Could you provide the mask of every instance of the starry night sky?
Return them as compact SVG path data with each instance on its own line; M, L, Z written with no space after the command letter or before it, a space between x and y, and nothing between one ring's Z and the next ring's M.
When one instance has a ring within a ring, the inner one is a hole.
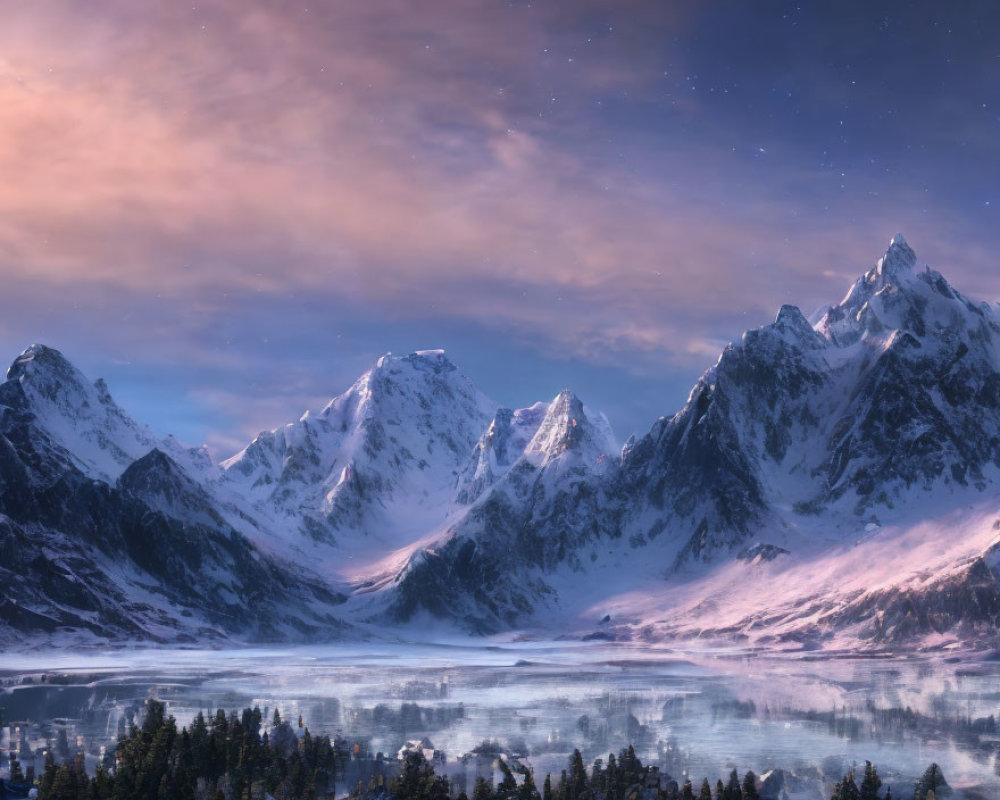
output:
M315 2L116 0L37 0L7 4L0 34L0 358L11 359L34 340L59 348L93 378L103 374L122 406L157 429L228 456L261 429L281 425L343 390L382 353L440 347L497 402L516 406L551 397L566 385L609 414L620 439L679 409L693 381L742 330L770 322L782 302L798 304L807 315L840 297L900 230L924 260L973 298L1000 300L1000 5L994 2L757 2L394 0Z

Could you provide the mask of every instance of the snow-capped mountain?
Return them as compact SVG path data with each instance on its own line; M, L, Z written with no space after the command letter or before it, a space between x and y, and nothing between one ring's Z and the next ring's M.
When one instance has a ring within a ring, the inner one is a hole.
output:
M601 472L604 459L617 451L614 434L605 415L585 409L581 401L568 390L564 390L550 403L539 402L529 407L515 410L500 408L477 444L459 480L457 499L462 504L472 503L486 490L495 484L521 459L538 468L545 468L550 462L583 465L591 471Z
M623 468L623 490L632 495L646 491L653 506L659 499L672 517L694 525L682 556L705 557L731 548L765 524L782 526L774 515L789 505L799 515L830 513L858 516L877 508L887 510L917 490L945 492L971 483L983 489L985 471L1000 462L1000 350L1000 325L988 304L975 304L956 292L938 272L917 268L915 255L901 236L896 236L882 259L855 283L842 302L827 309L813 329L796 307L783 306L773 324L750 332L726 348L716 365L698 381L685 408L670 420L661 420L633 449Z
M465 627L481 632L517 627L553 598L552 589L546 584L543 573L555 566L577 561L581 544L596 534L595 526L602 515L602 482L618 448L605 416L588 411L574 394L564 390L550 403L516 411L501 409L474 451L459 494L474 502L444 534L414 553L386 590L391 599L386 617L391 620L408 620L421 611L460 620ZM475 496L468 492L469 485L479 489Z
M172 440L160 440L117 407L102 381L92 385L56 351L34 345L15 361L0 389L0 576L0 634L70 628L97 636L171 639L229 635L246 638L377 634L432 617L477 633L511 630L588 634L607 637L734 636L780 646L836 646L842 642L996 640L1000 607L1000 319L992 306L964 298L896 236L884 256L811 324L795 306L782 306L773 323L743 334L696 383L684 407L620 449L606 420L566 389L550 401L515 410L495 407L439 350L386 357L320 411L264 434L218 467Z
M436 545L401 575L397 608L404 615L419 607L470 619L478 629L592 624L613 607L623 624L617 635L696 633L709 628L727 634L747 627L766 631L766 604L777 595L755 574L780 575L788 587L785 626L802 600L816 590L795 565L841 559L845 541L852 559L874 538L913 534L912 527L972 503L985 503L987 516L996 509L989 488L996 486L1000 461L1000 325L991 306L966 300L937 272L921 266L902 236L896 236L879 262L859 279L840 303L825 310L814 327L793 305L780 308L774 323L743 334L695 384L685 408L625 447L622 458L587 480L547 480L545 492L516 491L521 473L512 466L493 491L480 492L473 507L443 547ZM927 565L900 559L884 563L883 595L867 600L859 588L848 601L834 585L815 602L831 631L851 615L842 608L852 604L858 619L898 602L897 587ZM952 608L951 614L923 614L925 633L935 618L946 627L963 617L941 594L966 585L967 571L950 572L956 564L975 564L980 583L993 560L978 556L993 538L966 537L938 583L921 583L931 605ZM736 570L725 590L744 585L758 599L729 605L733 614L724 625L714 618L720 602L711 576ZM915 625L869 627L866 631L910 629ZM493 462L481 459L476 474L488 474ZM989 602L965 610L976 619ZM935 528L922 525L923 537Z
M350 581L364 575L367 566L431 533L446 522L454 504L458 479L496 408L440 351L422 351L400 357L384 356L349 389L331 400L319 413L306 412L298 421L260 435L239 454L224 462L220 488L250 501L250 513L265 521L260 530L272 532L267 547L287 551L291 557L307 554L312 563L323 564L328 576Z
M538 430L548 411L548 404L540 402L527 408L515 410L504 408L499 409L486 431L476 445L469 461L459 478L456 499L461 504L471 503L508 471L515 461L522 456Z
M266 639L299 638L321 632L336 636L346 628L333 611L343 600L310 570L264 554L222 518L208 492L160 447L187 454L176 442L158 442L119 409L102 383L92 387L58 351L34 345L14 362L0 388L0 607L0 638L35 632L73 632L78 639L193 641L239 636Z
M87 475L102 480L114 480L137 458L158 447L194 468L206 468L210 462L206 449L188 450L171 437L160 440L145 426L139 424L115 403L103 378L91 383L58 351L40 344L33 344L17 357L7 372L6 381L0 389L0 403L9 408L30 408L31 424L46 447L56 448L60 456L68 458Z

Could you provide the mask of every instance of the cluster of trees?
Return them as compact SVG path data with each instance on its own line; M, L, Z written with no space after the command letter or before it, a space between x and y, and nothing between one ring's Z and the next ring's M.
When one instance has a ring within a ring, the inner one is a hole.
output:
M871 762L867 761L860 787L857 784L854 771L850 771L843 779L836 784L831 800L879 800L879 791L882 785L882 781L878 775L877 770ZM885 800L892 800L891 787L886 787Z
M751 770L741 779L734 769L726 782L718 780L714 790L706 778L697 790L690 781L679 784L665 776L662 780L652 780L654 772L642 764L630 745L617 756L610 754L606 766L602 759L596 760L588 773L580 750L574 750L567 767L555 781L547 774L540 790L530 770L502 759L496 761L502 777L495 787L482 777L476 779L471 800L632 800L643 800L652 794L659 800L760 800L756 776ZM396 800L448 800L450 793L447 779L435 774L433 767L419 751L407 754L400 775L385 785L375 778L367 786L357 785L352 793L352 800L383 800L387 794ZM464 791L458 795L458 800L470 800ZM519 782L515 772L523 776Z
M852 770L836 785L831 800L879 800L879 791L882 785L876 769L871 763L866 761L866 767L859 787ZM914 787L914 800L940 800L950 796L951 790L940 768L936 763L932 763ZM891 787L887 787L883 800L892 800Z
M112 763L99 765L94 777L88 777L81 753L71 765L57 766L50 753L39 785L39 800L256 800L268 793L281 800L305 800L333 795L338 768L351 756L342 743L332 742L329 737L313 737L305 727L299 736L276 710L270 731L262 733L262 717L259 709L246 709L240 716L219 710L209 721L200 713L190 728L178 731L174 718L166 716L164 704L151 700L143 723L119 740Z
M144 721L120 739L113 756L100 765L92 778L87 774L82 753L70 764L58 766L50 753L39 783L39 800L262 800L268 794L280 800L314 800L335 795L337 777L346 775L351 753L342 740L312 736L304 725L300 735L275 711L269 731L263 732L261 711L256 708L227 716L221 709L209 721L200 713L191 726L178 731L174 718L166 716L164 704L150 700ZM757 776L750 770L741 779L736 770L712 785L706 777L697 787L689 779L681 784L642 764L631 745L605 761L597 759L588 772L580 751L575 749L566 768L555 780L548 774L539 789L529 768L498 757L501 780L495 785L481 777L476 780L471 800L760 800ZM398 769L378 759L379 770L366 782L358 782L351 794L352 800L451 800L451 781L437 774L420 749L408 753ZM883 785L874 765L867 761L859 784L853 769L836 785L831 800L892 800L890 787L880 794ZM941 800L951 792L938 765L932 763L914 789L914 800ZM457 800L470 800L463 790Z
M574 750L568 765L555 782L547 774L541 789L537 788L532 772L516 764L512 766L502 759L496 761L502 778L495 787L480 776L476 781L471 800L646 800L654 797L658 800L761 800L756 776L751 770L741 779L734 769L726 781L718 779L713 787L706 777L697 789L689 779L681 785L669 778L653 781L651 768L644 767L631 746L616 756L611 753L606 766L599 758L587 772L580 750ZM373 779L367 786L357 785L351 795L351 800L449 800L449 784L446 778L436 775L432 766L419 751L407 754L400 776L386 783ZM880 793L883 784L874 765L867 761L859 786L853 769L836 785L831 800L892 800L891 787ZM939 767L932 763L915 787L913 800L942 800L950 795L950 790ZM458 800L470 800L464 791L458 795ZM519 783L514 770L521 772L523 778Z

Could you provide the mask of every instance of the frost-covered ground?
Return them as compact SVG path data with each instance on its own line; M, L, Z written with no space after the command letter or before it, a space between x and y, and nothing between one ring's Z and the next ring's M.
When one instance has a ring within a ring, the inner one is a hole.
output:
M1000 662L934 659L821 659L760 657L741 650L677 650L598 643L498 642L491 644L455 640L432 645L373 644L328 647L207 651L141 650L78 654L62 652L0 655L1 703L9 720L58 721L48 728L31 727L35 748L65 724L72 742L80 734L92 754L112 740L124 715L151 694L164 700L183 724L200 710L257 705L303 721L310 729L370 742L374 751L393 753L408 739L426 737L449 756L449 770L463 779L457 757L490 738L512 753L527 753L527 761L539 772L562 770L572 747L581 747L589 761L631 741L643 759L655 761L672 774L714 778L735 768L762 773L775 766L813 777L814 788L839 777L853 763L876 762L885 780L905 796L914 776L935 760L953 785L997 787L997 738L981 721L1000 711Z

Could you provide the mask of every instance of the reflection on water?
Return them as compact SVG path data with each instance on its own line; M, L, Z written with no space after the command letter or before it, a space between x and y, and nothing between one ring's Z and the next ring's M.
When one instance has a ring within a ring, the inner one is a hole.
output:
M1000 662L933 659L879 660L809 660L757 657L737 652L675 652L606 644L527 643L498 645L343 646L276 650L115 652L99 654L0 655L0 704L10 725L0 736L0 748L21 754L23 764L49 747L57 751L84 747L92 764L128 725L149 695L164 700L182 725L200 711L261 706L267 720L274 708L315 731L344 737L369 751L393 755L409 740L425 739L447 758L445 768L461 783L490 768L490 757L458 759L486 741L525 759L538 773L561 771L573 747L580 747L588 761L632 743L638 754L676 777L717 778L734 768L762 773L777 766L803 777L802 797L824 792L852 764L872 760L900 798L931 760L941 765L952 786L980 786L991 796L999 784Z

